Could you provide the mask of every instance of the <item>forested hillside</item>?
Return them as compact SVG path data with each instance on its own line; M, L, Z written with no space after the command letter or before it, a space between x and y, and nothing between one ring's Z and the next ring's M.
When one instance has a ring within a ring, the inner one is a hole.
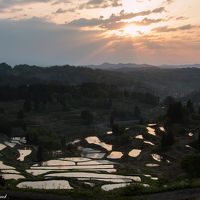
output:
M133 89L134 91L143 92L148 92L153 93L162 97L170 95L178 97L186 95L194 91L199 89L200 81L200 69L196 68L176 69L164 69L152 67L146 67L130 69L120 69L112 71L96 69L93 69L85 67L75 67L67 65L65 66L60 66L44 67L24 65L18 65L13 68L3 62L0 66L0 85L12 85L16 86L30 84L47 83L70 85L78 85L84 83L92 82L110 84L125 88Z

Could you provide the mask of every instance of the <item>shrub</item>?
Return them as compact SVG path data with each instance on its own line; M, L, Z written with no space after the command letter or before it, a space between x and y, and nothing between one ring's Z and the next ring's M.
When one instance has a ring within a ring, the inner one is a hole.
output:
M5 180L2 176L1 174L0 176L0 186L5 186Z
M200 177L200 166L199 168L200 162L200 153L196 153L194 154L188 155L183 158L181 162L181 166L183 170L184 169L186 173L188 173L190 176L195 177Z

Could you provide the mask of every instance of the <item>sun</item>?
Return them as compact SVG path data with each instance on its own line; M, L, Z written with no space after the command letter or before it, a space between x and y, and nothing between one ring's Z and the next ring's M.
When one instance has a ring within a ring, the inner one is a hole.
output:
M126 25L125 27L115 30L110 33L114 34L113 33L119 36L126 37L136 37L148 34L151 32L151 27L149 26L150 27L139 26L131 24L132 25Z
M128 25L130 26L125 26L127 27L123 28L122 33L123 31L123 35L126 35L134 37L139 35L138 31L134 25Z
M120 29L114 31L116 35L126 37L135 37L140 35L141 33L140 31L136 26L132 25L128 25Z

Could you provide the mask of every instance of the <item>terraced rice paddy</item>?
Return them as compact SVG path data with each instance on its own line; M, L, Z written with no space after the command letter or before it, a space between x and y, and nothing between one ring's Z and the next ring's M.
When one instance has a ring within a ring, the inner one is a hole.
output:
M105 143L100 141L98 137L94 136L90 137L87 137L85 140L90 144L95 144L101 146L101 147L106 149L107 151L111 151L112 149L112 145L108 144Z
M68 190L73 189L70 185L68 181L64 180L48 180L46 181L38 181L22 182L17 185L18 188L24 188L41 189L66 189Z
M0 151L2 151L5 147L6 149L6 145L2 144L0 144Z
M36 177L40 175L45 180L41 181L24 181L18 184L17 187L22 188L45 189L64 189L69 190L73 189L70 184L71 178L82 181L90 187L95 187L96 182L100 183L101 190L108 191L128 186L132 183L138 183L146 187L150 187L150 185L144 182L142 177L150 178L149 180L157 181L158 177L150 175L143 175L142 173L129 175L121 174L116 174L121 163L124 158L131 160L135 157L135 162L139 162L145 156L149 159L147 163L143 163L143 167L150 169L156 169L163 164L163 157L156 153L151 153L154 151L147 151L157 145L157 137L152 137L148 135L156 136L156 124L149 124L146 128L149 135L144 133L132 136L130 140L136 141L136 144L145 145L141 149L133 145L132 150L127 152L127 150L122 152L112 144L107 143L95 136L86 137L85 139L81 140L77 139L67 144L73 145L77 148L77 152L79 152L80 156L72 157L62 157L45 161L41 163L35 163L24 171ZM6 141L2 144L0 144L0 150L7 148L13 149L20 154L17 160L21 163L26 162L26 158L32 153L32 149L18 149L18 145L22 145L26 142L26 138L13 138L10 142ZM0 169L5 179L25 179L27 178L14 168L0 161ZM104 137L112 138L112 131L107 131ZM160 131L166 131L160 127L159 127ZM166 160L168 164L172 161ZM187 148L192 148L188 145L186 145ZM54 180L55 178L59 178L59 180ZM187 134L191 137L193 135Z
M147 130L150 135L156 136L155 129L150 127L147 127Z
M141 151L142 150L136 149L134 149L130 151L128 155L131 157L138 157L140 155Z
M107 158L112 159L120 159L123 155L123 153L121 152L116 151L112 151L107 157Z
M21 150L18 150L20 155L18 159L16 160L23 161L24 161L24 158L29 155L31 154L32 150L25 150L27 149L23 150L19 149Z

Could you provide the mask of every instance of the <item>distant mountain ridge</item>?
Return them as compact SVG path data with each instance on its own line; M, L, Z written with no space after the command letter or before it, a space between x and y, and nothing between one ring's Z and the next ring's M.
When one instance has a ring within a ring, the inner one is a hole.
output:
M79 85L83 83L87 83L90 82L110 84L122 87L130 87L134 90L140 90L144 92L150 91L153 89L140 81L125 76L118 72L101 70L99 69L93 69L86 67L77 67L68 65L62 66L41 67L37 66L21 65L17 65L13 68L5 63L1 63L0 66L0 85L6 85L15 86L31 84L48 84L71 85Z
M126 63L110 64L112 63L102 63L104 64L96 65L87 65L87 67L94 69L99 69L106 70L117 71L128 72L132 70L148 68L157 68L170 69L174 69L191 68L200 68L200 64L182 65L162 65L158 66L154 65L144 64Z
M162 65L159 67L164 68L172 69L176 68L180 69L181 68L200 68L200 64L193 64L189 65Z
M108 69L106 70L101 68L93 69L85 66L83 67L76 67L68 65L62 66L42 67L36 66L22 65L18 65L13 68L5 63L1 63L0 66L0 86L5 85L16 86L30 84L48 84L71 85L80 85L84 83L102 83L115 85L122 88L126 88L130 89L134 91L143 92L149 92L163 97L169 95L177 96L181 97L187 95L196 90L200 90L200 68L194 67L199 65L192 65L193 67L178 68L168 68L160 67L149 65L145 65L129 64L118 64L116 69L114 64L103 64L104 68L109 65L113 70Z
M128 69L129 68L135 68L133 69L142 68L148 68L157 67L155 66L146 64L142 64L128 63L110 64L112 63L104 63L100 65L88 65L87 67L94 69L112 70L116 70L124 68Z

